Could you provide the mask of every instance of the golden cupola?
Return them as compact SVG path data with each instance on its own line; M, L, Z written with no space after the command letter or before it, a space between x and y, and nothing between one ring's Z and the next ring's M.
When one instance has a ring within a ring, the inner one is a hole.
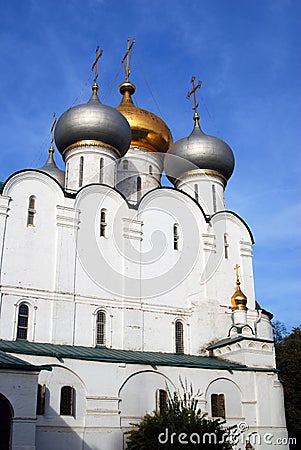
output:
M231 298L232 310L232 311L239 310L247 310L247 305L246 307L247 302L247 298L240 288L240 284L238 272L239 267L236 263L235 269L234 269L236 273L236 289L234 293Z
M132 96L135 92L136 86L127 80L120 85L119 90L123 97L120 104L116 109L126 118L130 126L132 132L131 147L138 147L144 150L154 152L166 153L172 143L172 136L168 127L165 122L153 113L135 106L132 99Z

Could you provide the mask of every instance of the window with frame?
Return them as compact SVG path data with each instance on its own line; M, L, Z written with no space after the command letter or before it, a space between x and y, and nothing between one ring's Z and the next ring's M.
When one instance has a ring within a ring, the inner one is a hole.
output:
M162 389L158 389L156 392L156 410L159 412L163 412L167 407L167 394L166 390Z
M83 179L84 163L84 157L82 156L80 157L79 168L79 187L82 187L83 183Z
M96 345L105 345L106 343L106 315L103 311L99 311L97 312L96 321Z
M214 417L218 417L226 419L225 418L225 398L224 394L212 394L211 397L211 416Z
M198 189L198 184L194 184L194 193L195 199L198 203L199 198Z
M229 255L229 250L228 252L229 245L227 236L228 236L226 232L224 235L224 255L225 259L228 259Z
M180 237L179 230L179 226L178 224L174 224L173 227L173 244L174 250L179 250L179 241Z
M60 403L60 415L66 415L71 416L73 415L74 399L74 388L71 386L62 386L61 390Z
M213 209L214 214L217 210L217 206L216 191L216 187L213 183L212 188L212 193Z
M139 201L141 197L142 183L141 177L137 177L137 201Z
M21 339L25 340L27 339L28 331L29 309L28 306L24 303L19 304L18 312L17 333L17 339Z
M176 353L184 353L184 330L183 323L179 320L178 319L175 323L175 347Z
M129 160L125 159L123 161L123 169L127 170L128 168L128 161Z
M33 195L29 197L28 209L27 222L27 226L34 226L35 217L36 211L36 197Z
M104 158L100 158L99 167L99 183L103 183L104 167Z
M36 414L39 415L43 415L45 411L45 400L46 390L46 386L47 385L43 384L44 385L38 384L37 397Z
M100 237L106 237L107 219L107 210L103 208L100 213Z

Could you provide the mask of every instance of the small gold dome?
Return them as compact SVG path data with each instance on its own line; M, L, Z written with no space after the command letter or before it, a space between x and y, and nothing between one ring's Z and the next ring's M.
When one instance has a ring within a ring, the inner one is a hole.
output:
M246 307L247 302L247 298L240 288L240 283L238 273L238 272L239 267L237 263L234 269L236 273L236 289L234 293L231 298L232 310L247 310L247 305Z
M246 310L247 298L243 293L240 288L240 286L237 286L235 292L231 298L232 310L238 310L236 309L242 310Z
M126 81L120 85L119 90L123 97L120 105L116 108L127 120L130 125L132 133L131 147L137 146L149 151L166 153L172 142L172 136L170 131L166 124L159 117L152 113L143 109L136 107L133 102L131 96L136 90L135 86L130 82Z

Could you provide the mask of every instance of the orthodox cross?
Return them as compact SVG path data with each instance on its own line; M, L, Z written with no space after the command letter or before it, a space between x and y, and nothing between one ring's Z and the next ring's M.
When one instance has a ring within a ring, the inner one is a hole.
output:
M52 137L51 144L52 145L54 141L54 133L55 125L57 121L56 115L54 112L53 116L51 128L51 133Z
M236 283L239 284L240 284L239 279L239 269L240 267L237 263L234 269L236 274Z
M201 81L198 81L197 85L195 85L195 78L196 77L192 76L191 81L192 86L192 90L187 94L187 99L190 99L191 95L193 95L194 101L194 105L193 109L195 112L195 114L197 114L198 102L197 104L196 97L196 90L201 87L202 83Z
M130 69L130 61L131 51L136 41L137 40L133 39L132 42L129 41L131 41L130 37L128 37L127 42L127 49L125 54L121 61L121 64L124 64L125 60L126 62L125 69L126 77L125 81L127 82L129 81Z
M97 80L99 74L98 71L98 62L101 57L103 53L103 49L102 51L101 49L99 53L99 46L97 46L96 49L96 56L95 60L92 65L92 71L94 71L94 84L96 84L96 80Z

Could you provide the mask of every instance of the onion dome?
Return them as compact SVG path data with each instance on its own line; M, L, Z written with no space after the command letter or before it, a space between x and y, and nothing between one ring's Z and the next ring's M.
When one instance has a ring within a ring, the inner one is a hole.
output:
M238 271L239 267L237 264L235 268L236 274L236 289L234 293L231 298L232 310L247 310L246 303L247 305L247 298L240 288L240 283L238 275Z
M213 136L207 135L203 132L199 124L199 116L197 112L194 115L195 125L190 135L175 142L168 151L169 155L177 156L179 158L167 157L165 160L165 171L168 177L172 182L179 177L190 171L201 169L210 173L215 172L227 181L233 173L234 167L234 156L230 147L223 141Z
M172 142L172 136L170 131L164 121L154 114L148 111L135 106L131 97L134 93L136 89L134 85L130 81L126 81L120 85L119 90L123 97L121 103L116 109L123 114L129 123L131 128L132 134L131 146L134 147L136 146L141 147L145 150L149 151L166 153Z
M81 141L96 141L115 150L119 156L123 156L129 148L131 137L131 131L129 125L124 116L113 108L102 104L99 99L98 94L98 86L95 82L92 88L93 93L89 101L85 104L80 104L72 107L62 114L57 123L55 129L55 143L62 156L70 146Z
M64 187L65 181L65 172L59 169L56 164L53 157L54 149L52 145L49 149L49 155L48 159L44 165L39 170L49 175L53 178L63 187Z

